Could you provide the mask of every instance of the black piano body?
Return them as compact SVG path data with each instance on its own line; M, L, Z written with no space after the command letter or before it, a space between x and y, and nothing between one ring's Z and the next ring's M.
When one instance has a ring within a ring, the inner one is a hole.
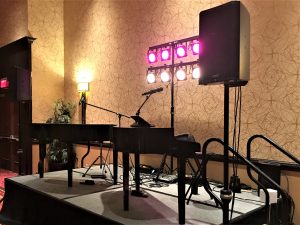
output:
M72 187L72 168L74 164L75 157L72 148L72 143L97 141L101 142L106 141L112 141L112 128L116 125L110 124L58 124L36 123L32 123L31 135L33 141L37 141L39 145L39 158L38 171L41 178L43 177L44 169L44 160L46 153L46 144L51 142L54 139L58 139L66 143L68 147L68 182L68 186Z
M139 154L168 154L177 157L178 181L178 202L179 224L185 224L185 167L186 159L195 156L195 152L200 152L200 144L196 142L181 141L176 139L174 136L174 128L123 128L113 127L113 135L114 151L118 152L119 151L123 153L123 185L124 197L123 201L124 205L124 210L129 210L129 154L134 153L136 159ZM139 182L136 182L136 189L139 189ZM138 171L136 172L135 177L139 177ZM135 165L135 171L140 166ZM114 176L116 179L116 174L114 170ZM115 152L114 155L118 155Z

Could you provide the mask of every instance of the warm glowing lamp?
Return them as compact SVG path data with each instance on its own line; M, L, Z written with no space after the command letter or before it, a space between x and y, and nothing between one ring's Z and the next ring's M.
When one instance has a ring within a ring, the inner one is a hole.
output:
M79 82L77 88L79 92L84 92L89 91L89 83L87 82Z

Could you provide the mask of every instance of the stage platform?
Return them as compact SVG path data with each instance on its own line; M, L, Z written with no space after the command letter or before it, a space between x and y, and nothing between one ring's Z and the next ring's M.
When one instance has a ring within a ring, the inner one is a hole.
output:
M90 176L82 177L82 173L86 170L83 168L79 169L75 169L73 173L73 187L68 187L67 182L67 171L62 171L46 173L41 180L37 174L17 177L6 179L5 184L6 193L2 210L0 216L0 223L5 224L56 225L60 224L69 225L93 225L100 224L157 225L178 224L177 203L177 184L168 184L156 185L150 175L143 175L141 188L150 196L146 198L130 196L129 211L123 211L122 171L119 167L119 184L113 185L109 173L106 173L108 179L91 179ZM192 196L192 200L186 207L186 224L222 224L222 210L216 206L202 187L198 187L198 194ZM233 218L238 218L255 209L260 208L263 204L260 200L255 191L248 191L235 195L239 198L235 199ZM97 166L91 169L90 174L100 174L100 168ZM93 180L96 184L80 184L85 180ZM220 188L212 185L212 187L218 197Z

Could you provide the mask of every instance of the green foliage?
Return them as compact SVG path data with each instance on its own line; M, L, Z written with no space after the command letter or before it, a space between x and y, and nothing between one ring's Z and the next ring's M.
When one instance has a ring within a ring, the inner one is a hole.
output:
M63 101L65 100L60 99L56 101L55 101L53 109L53 116L49 118L46 122L47 123L70 123L75 111L76 107L77 106L73 103ZM54 139L48 146L47 150L47 154L49 159L49 162L62 163L66 163L67 161L67 147L66 143L64 143L56 139Z

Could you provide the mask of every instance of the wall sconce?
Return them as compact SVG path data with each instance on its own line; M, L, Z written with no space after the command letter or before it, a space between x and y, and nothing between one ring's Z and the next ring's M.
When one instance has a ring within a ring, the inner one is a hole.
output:
M89 83L87 82L79 82L77 88L79 92L84 92L89 91Z

